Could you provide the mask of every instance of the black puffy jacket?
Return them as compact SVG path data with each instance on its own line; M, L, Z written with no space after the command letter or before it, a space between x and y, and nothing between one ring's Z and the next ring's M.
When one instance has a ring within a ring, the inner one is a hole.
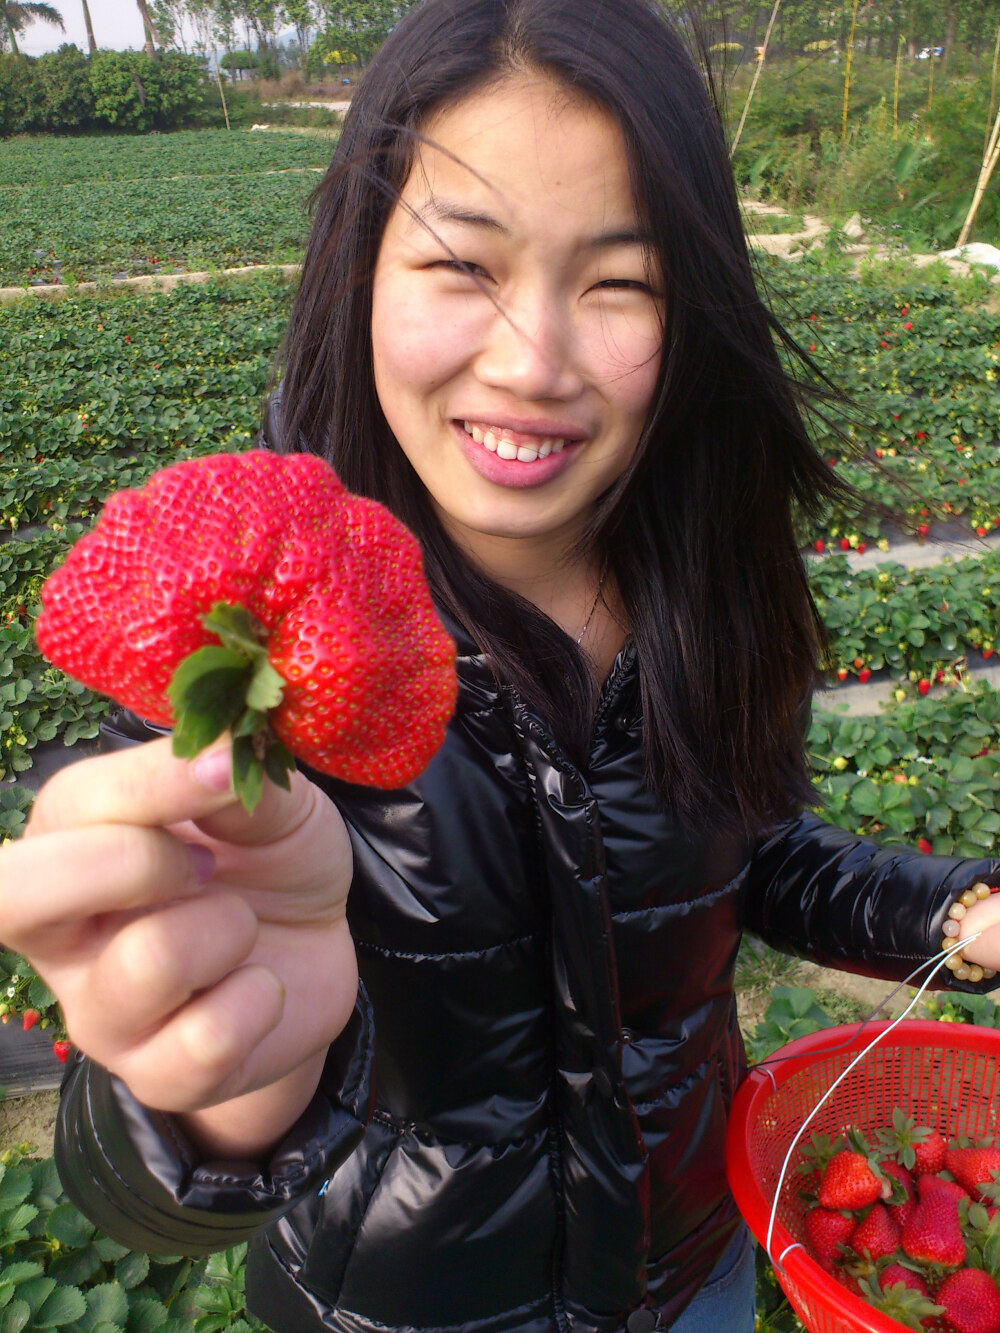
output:
M353 1024L332 1049L318 1096L268 1164L197 1164L169 1116L148 1112L103 1070L82 1058L66 1073L56 1155L66 1190L96 1222L131 1247L164 1253L204 1253L252 1236L247 1286L251 1309L281 1333L448 1329L493 1333L610 1333L646 1304L671 1322L705 1279L733 1232L737 1217L726 1185L723 1145L728 1105L745 1065L733 998L733 966L744 924L773 946L895 981L935 950L947 905L969 883L1000 874L996 861L955 861L878 847L805 815L749 847L706 828L700 838L683 834L642 785L639 684L632 650L622 650L602 693L586 772L574 768L516 697L498 690L485 661L454 625L459 648L460 700L444 746L419 781L397 793L350 787L313 775L338 804L350 828L357 866L348 911L374 1021L376 1092L367 1129L372 1023L363 992Z

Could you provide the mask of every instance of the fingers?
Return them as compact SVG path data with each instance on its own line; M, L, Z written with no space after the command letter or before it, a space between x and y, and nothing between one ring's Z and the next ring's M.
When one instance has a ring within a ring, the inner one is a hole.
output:
M214 893L175 903L120 928L102 951L80 1003L83 1011L76 1027L81 1043L90 1024L112 1051L132 1045L168 1019L197 993L209 989L247 960L258 938L258 919L243 899L236 894Z
M260 803L252 816L247 814L233 793L230 777L229 735L193 760L180 759L172 753L172 738L166 737L121 751L84 760L61 769L39 790L23 837L27 838L83 826L124 823L148 827L173 825L186 821L217 821L224 814L225 840L250 844L270 839L302 818L300 810L309 782L300 776L292 794L266 781Z
M254 963L235 969L209 990L189 1002L154 1035L117 1061L115 1070L141 1102L169 1112L195 1111L225 1101L245 1091L244 1066L270 1032L280 1024L284 1008L284 987L270 968Z
M976 933L980 936L961 950L962 956L970 963L1000 971L1000 919L1000 893L981 900L967 910L960 923L960 930L956 940L963 941Z
M111 824L52 832L48 837L10 843L0 861L0 912L6 945L26 950L30 939L46 928L60 927L105 913L126 911L199 893L214 872L214 857L207 848L187 844L164 830L121 824Z

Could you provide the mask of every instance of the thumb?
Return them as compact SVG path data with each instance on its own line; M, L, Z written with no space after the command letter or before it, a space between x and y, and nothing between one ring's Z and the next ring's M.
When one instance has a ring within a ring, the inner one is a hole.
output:
M290 775L290 790L285 790L265 776L260 797L252 812L247 810L234 793L231 735L227 734L191 761L191 773L195 781L212 792L232 794L232 801L196 821L198 828L211 837L238 845L262 845L277 841L295 830L306 818L315 798L315 787L300 773L294 770Z

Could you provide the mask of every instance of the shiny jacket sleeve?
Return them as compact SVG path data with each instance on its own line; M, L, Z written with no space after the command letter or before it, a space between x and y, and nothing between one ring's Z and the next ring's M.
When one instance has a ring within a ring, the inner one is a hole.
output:
M942 927L950 905L962 891L979 881L1000 884L1000 860L935 856L896 846L883 846L829 824L809 813L778 827L760 841L745 871L745 927L772 947L806 957L821 965L900 982L919 964L939 952ZM933 983L977 992L987 988L957 982L940 972Z
M64 1076L56 1131L55 1161L66 1194L95 1224L128 1248L152 1254L202 1256L241 1242L275 1221L319 1187L356 1148L369 1118L372 1093L373 1024L368 1000L362 988L351 1021L330 1048L316 1096L267 1161L200 1161L172 1116L142 1106L119 1079L80 1054Z

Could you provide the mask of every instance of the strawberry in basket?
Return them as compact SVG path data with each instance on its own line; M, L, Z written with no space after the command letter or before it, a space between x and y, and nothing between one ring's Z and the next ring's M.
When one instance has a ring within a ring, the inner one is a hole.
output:
M420 773L442 742L457 693L454 645L437 618L424 578L421 552L412 534L380 504L347 493L328 464L314 455L254 451L181 462L157 472L142 488L112 494L91 533L80 540L43 587L36 633L41 652L70 675L155 723L172 726L175 754L191 757L228 729L232 735L235 789L249 810L259 798L265 774L285 786L296 756L320 771L348 781L386 788L402 786Z

